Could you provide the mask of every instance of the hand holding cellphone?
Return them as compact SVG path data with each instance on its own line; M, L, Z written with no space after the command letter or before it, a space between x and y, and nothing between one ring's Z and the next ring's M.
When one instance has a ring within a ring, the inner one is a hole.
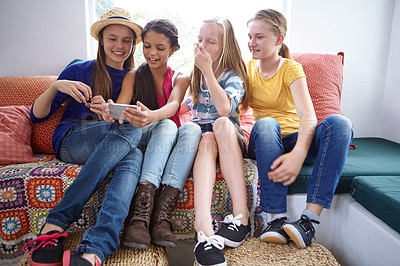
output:
M134 108L138 110L141 108L136 105L122 104L113 103L115 104L109 104L107 103L106 105L109 110L109 112L108 112L114 119L118 119L122 117L122 111L129 107Z

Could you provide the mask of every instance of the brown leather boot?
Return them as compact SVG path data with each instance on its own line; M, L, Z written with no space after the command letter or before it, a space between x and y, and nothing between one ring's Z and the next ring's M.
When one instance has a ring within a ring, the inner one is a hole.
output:
M136 194L135 194L131 204L129 214L125 222L125 226L124 231L122 237L122 242L124 246L127 246L142 249L147 249L150 243L151 239L149 231L149 228L152 210L153 210L154 202L155 186L151 184L139 184Z
M153 243L159 245L172 247L176 247L177 242L177 238L173 232L173 228L171 222L171 213L174 209L177 201L179 197L180 193L179 189L169 186L161 186L159 189L159 195L156 200L155 207L152 217L151 224L151 235Z

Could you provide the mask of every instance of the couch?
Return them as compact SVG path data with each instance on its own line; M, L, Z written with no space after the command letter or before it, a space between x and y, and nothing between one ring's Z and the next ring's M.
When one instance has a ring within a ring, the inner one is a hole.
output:
M64 192L78 175L82 165L65 163L55 158L51 142L52 133L65 108L60 108L50 119L42 123L32 124L29 119L30 104L56 80L57 76L34 76L32 77L0 77L0 233L1 237L0 254L0 261L10 262L15 261L22 255L22 246L37 234L49 210L54 207L63 196ZM387 208L399 210L400 180L400 144L379 138L355 138L352 143L343 173L335 195L352 195L359 202L369 208L369 202L361 199L372 197L366 191L377 191L387 197L374 196L375 210L369 210L400 237L400 212L379 212L379 202L385 198ZM328 115L341 114L340 101L342 86L344 53L333 54L293 54L293 58L302 64L307 77L307 82L319 122ZM193 178L190 174L172 216L175 231L179 239L194 239L194 231ZM248 204L251 215L252 236L258 236L266 225L267 215L259 209L259 183L255 159L243 158L248 196ZM215 229L219 226L222 219L231 212L231 203L229 193L218 166L217 179L213 196L212 213ZM112 172L86 204L80 218L67 230L72 231L84 230L94 224L107 185L112 175ZM305 194L311 173L312 166L304 165L295 183L289 187L290 197ZM241 124L248 140L253 123L251 110L241 115ZM181 120L186 121L190 119L187 115L183 115ZM383 188L377 189L373 184L382 184ZM328 243L328 246L336 246Z

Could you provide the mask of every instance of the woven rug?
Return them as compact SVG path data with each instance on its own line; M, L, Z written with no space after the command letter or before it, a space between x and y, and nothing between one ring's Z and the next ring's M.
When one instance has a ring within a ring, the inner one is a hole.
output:
M330 251L326 248L319 244L314 243L304 249L300 249L292 242L285 245L280 244L266 243L262 242L259 238L254 237L250 237L240 246L237 248L230 248L226 247L224 250L225 257L229 266L234 265L280 265L284 266L291 265L340 265ZM197 265L195 261L193 265Z
M149 250L144 250L126 247L120 245L116 252L111 256L107 258L103 265L123 266L134 265L159 265L161 266L168 265L168 259L166 249L163 247L155 245L150 245ZM82 232L71 232L67 238L64 242L64 249L75 250L82 238ZM26 254L18 266L26 266L30 265L30 254Z

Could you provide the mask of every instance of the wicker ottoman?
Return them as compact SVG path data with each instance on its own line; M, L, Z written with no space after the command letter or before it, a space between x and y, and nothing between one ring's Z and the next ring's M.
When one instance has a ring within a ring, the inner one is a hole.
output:
M298 249L293 242L285 245L262 242L259 238L253 237L249 237L239 248L230 248L226 247L224 250L225 257L229 266L234 265L299 265L340 265L330 251L321 245L313 243L308 247L304 249ZM194 262L194 266L198 263Z
M103 265L117 265L123 266L134 265L168 265L168 259L166 249L163 247L155 245L150 245L149 250L143 250L132 248L125 247L121 245L113 255L107 258ZM64 248L74 250L78 245L82 238L82 232L74 232L70 234L64 242ZM22 266L30 265L30 254L26 254L22 261L17 265Z

